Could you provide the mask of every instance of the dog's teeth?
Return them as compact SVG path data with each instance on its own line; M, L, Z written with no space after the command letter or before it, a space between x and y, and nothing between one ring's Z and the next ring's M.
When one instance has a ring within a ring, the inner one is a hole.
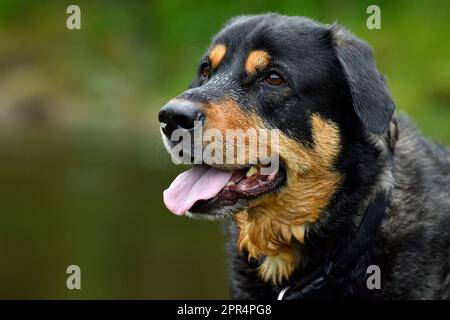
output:
M225 185L228 186L232 186L236 184L232 181L230 181Z
M256 167L250 167L248 171L246 173L246 177L250 177L257 173L257 171L258 171Z

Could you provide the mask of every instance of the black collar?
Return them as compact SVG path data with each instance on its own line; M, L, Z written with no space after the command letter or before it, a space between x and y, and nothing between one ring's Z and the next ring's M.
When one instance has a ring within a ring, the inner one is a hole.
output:
M287 287L280 291L278 296L278 300L298 300L319 298L336 298L336 290L343 282L348 274L356 265L359 262L363 255L367 253L384 217L390 196L390 192L378 192L373 200L369 205L366 210L359 227L354 237L347 247L346 247L337 255L333 258L326 261L322 265L301 281L291 287Z

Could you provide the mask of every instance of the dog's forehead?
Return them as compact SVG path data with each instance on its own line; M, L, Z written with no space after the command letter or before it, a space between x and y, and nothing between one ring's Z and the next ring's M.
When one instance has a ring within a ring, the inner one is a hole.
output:
M266 15L248 16L235 18L220 31L214 38L211 45L208 50L207 54L213 62L221 60L226 55L235 58L239 55L243 59L255 50L266 51L271 57L291 55L294 51L301 51L305 52L314 49L323 39L323 35L327 28L323 25L307 18L299 17L290 17L273 14Z

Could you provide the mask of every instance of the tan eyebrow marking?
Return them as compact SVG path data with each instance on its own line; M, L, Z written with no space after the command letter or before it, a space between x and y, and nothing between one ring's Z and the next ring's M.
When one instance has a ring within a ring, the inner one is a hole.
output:
M211 64L214 69L219 65L225 55L226 51L226 46L222 44L217 44L211 51L209 57Z
M245 69L248 74L253 74L258 70L262 69L268 65L270 58L269 54L265 51L261 50L255 50L250 53L247 58L245 64Z

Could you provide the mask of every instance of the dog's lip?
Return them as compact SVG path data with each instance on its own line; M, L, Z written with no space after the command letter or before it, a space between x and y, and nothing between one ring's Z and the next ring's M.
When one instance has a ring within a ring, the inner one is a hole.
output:
M203 215L214 215L214 209L219 209L222 207L233 207L241 200L248 200L255 199L261 196L275 192L281 187L283 186L287 178L286 167L280 163L279 169L274 174L263 176L259 174L255 174L249 177L246 177L246 172L252 167L244 166L239 166L243 169L235 169L230 180L233 184L228 183L217 195L209 199L196 201L189 211L192 213L199 213ZM224 167L219 167L224 171ZM252 182L256 182L256 184L252 184ZM227 167L230 169L234 167ZM243 183L244 188L241 187Z
M230 171L247 170L252 166L248 165L232 164L221 164L211 163L213 164L208 164L208 166L219 169L219 170Z

